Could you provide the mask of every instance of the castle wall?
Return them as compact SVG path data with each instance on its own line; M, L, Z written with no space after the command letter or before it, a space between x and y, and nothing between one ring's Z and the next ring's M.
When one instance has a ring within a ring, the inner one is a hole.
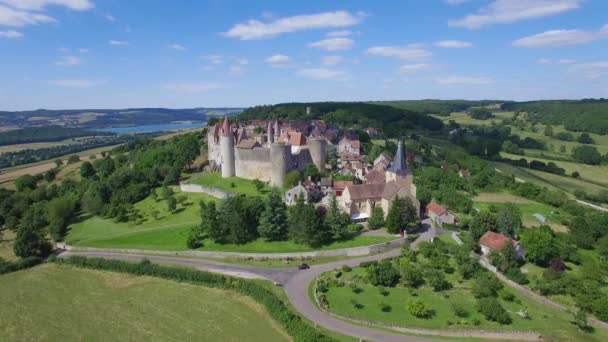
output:
M272 165L270 158L270 149L264 148L245 149L241 148L235 148L235 166L236 176L239 177L249 179L258 179L265 182L270 182Z
M208 140L207 144L208 148L208 159L209 161L213 161L218 165L220 165L221 161L221 155L219 141L216 141L215 137L214 136L213 131L210 131L210 133L208 133L207 140Z

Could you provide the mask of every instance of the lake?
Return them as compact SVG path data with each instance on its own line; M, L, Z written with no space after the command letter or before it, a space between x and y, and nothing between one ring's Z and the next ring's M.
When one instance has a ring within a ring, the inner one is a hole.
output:
M171 123L165 124L145 125L121 127L111 127L96 129L98 131L110 132L118 134L148 133L152 132L167 131L175 131L196 128L205 127L207 123L203 122L190 122L186 123Z

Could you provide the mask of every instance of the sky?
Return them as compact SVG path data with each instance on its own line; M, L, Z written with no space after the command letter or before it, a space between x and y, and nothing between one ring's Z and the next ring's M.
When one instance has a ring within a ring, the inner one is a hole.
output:
M353 101L427 99L487 99L532 100L540 99L608 97L608 0L449 0L341 1L159 0L0 0L0 110L154 107L180 108L199 107L236 107L299 101Z

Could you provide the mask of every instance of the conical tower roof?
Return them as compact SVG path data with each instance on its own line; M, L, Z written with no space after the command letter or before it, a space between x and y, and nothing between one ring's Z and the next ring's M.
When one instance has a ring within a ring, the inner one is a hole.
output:
M390 172L392 172L396 174L403 175L406 173L407 167L405 152L402 141L398 141L398 145L392 165L389 169Z
M227 116L226 116L222 126L222 136L229 137L231 136L231 132L230 123L228 120Z

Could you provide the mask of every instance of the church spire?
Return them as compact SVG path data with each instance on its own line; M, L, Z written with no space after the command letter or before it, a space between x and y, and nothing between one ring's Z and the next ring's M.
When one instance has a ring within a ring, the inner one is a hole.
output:
M402 141L400 140L399 140L396 153L392 164L390 168L389 167L389 171L399 175L403 175L406 173L407 167L405 152Z

